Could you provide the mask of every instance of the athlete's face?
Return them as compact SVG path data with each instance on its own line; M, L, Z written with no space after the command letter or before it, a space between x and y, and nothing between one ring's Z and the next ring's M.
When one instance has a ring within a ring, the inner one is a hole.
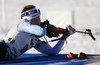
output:
M34 18L35 19L30 20L31 23L35 25L40 25L41 24L41 20L39 15L38 17Z
M41 20L39 15L38 17L34 18L30 20L29 20L32 24L36 25L40 25L41 24ZM38 9L39 14L40 14L40 10Z

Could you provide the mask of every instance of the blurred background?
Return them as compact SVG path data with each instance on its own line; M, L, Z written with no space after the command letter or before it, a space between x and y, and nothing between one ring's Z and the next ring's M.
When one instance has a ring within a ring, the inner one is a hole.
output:
M37 9L40 9L41 11L41 20L42 22L46 20L47 19L51 22L49 23L56 25L58 27L67 28L65 27L69 24L73 26L77 30L81 31L85 31L87 29L91 29L96 39L95 41L88 35L77 33L76 33L68 38L67 41L68 41L67 46L59 53L67 53L71 52L75 53L84 52L88 54L100 54L100 23L100 0L0 0L0 39L4 39L11 27L15 25L20 22L21 22L21 17L20 19L21 12L24 6L29 5L36 5ZM33 48L26 52L27 53L40 53L33 49ZM50 43L50 44L52 47L58 42L52 42L54 43ZM49 40L48 38L47 40Z

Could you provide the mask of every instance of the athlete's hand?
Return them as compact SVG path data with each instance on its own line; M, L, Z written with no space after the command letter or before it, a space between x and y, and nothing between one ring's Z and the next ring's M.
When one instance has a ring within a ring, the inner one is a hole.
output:
M64 40L71 35L75 33L75 27L74 29L71 25L67 25L68 31L69 32L64 33L62 37L62 40Z
M74 29L71 25L67 25L68 29L69 35L71 35L75 33L75 27Z

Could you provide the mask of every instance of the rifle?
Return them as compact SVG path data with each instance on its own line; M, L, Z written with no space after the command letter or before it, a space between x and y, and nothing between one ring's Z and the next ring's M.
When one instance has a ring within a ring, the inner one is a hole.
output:
M54 29L60 34L62 34L66 32L68 32L68 28L66 26L66 29L61 28L57 28L57 27L51 24L50 24L48 20L45 21L40 24L46 27L46 28L49 27L56 27ZM91 31L91 29L86 29L85 33L84 31L79 31L75 30L75 32L80 33L88 34L93 40L96 40ZM57 39L52 40L49 42L51 42L61 39L59 38ZM51 35L50 39L52 37ZM74 28L73 27L73 29L74 29Z

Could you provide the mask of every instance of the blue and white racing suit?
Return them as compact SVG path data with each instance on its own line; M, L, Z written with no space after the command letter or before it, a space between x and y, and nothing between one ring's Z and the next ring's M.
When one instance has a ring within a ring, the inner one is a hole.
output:
M65 40L59 40L59 41L53 48L48 44L44 43L46 42L41 42L37 37L37 36L42 37L46 35L46 30L44 26L39 25L35 25L31 24L28 20L23 20L22 22L10 29L10 30L4 40L7 46L9 47L10 51L10 56L8 53L6 56L6 60L8 57L12 57L10 58L14 59L18 57L28 50L33 47L40 52L45 53L43 54L53 55L57 55L60 51L64 44Z

